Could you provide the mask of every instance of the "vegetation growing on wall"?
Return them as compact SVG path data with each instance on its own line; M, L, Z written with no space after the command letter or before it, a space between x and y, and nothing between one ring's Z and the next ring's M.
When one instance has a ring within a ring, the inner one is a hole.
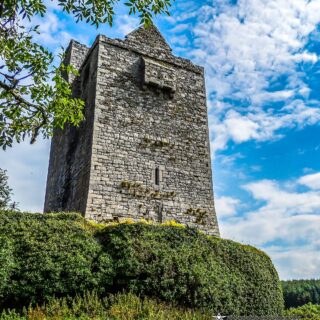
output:
M187 215L191 215L196 217L196 223L200 224L205 225L207 219L209 215L209 214L205 209L195 208L190 208L185 212Z
M239 315L278 315L282 313L283 303L281 287L277 274L268 256L255 248L230 241L208 236L194 229L170 226L162 226L143 223L122 223L109 226L97 226L84 220L81 216L74 214L33 214L10 212L0 212L0 233L5 244L5 250L0 251L0 273L4 275L0 288L0 299L3 307L10 307L26 305L30 303L42 303L56 297L73 296L95 290L99 296L120 292L131 292L142 297L149 297L183 307L210 310L215 313Z
M138 197L157 199L166 199L173 198L177 195L175 191L162 191L156 190L146 187L144 187L141 183L133 181L123 180L121 183L121 188L125 190L130 194L133 196Z

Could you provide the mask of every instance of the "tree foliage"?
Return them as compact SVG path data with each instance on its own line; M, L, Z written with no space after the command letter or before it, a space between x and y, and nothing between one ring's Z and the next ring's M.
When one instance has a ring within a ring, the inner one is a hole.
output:
M9 209L7 208L12 207L11 199L12 191L8 184L8 180L7 171L0 168L0 210Z
M291 308L288 310L286 310L285 315L293 319L299 318L299 320L320 320L320 305L316 305L309 303L302 306L295 308Z
M11 277L14 266L13 249L12 242L9 238L2 235L0 235L0 280L1 278L0 285L0 301L5 298L6 294L8 293L8 289L10 285L9 282L10 277Z
M26 21L30 21L32 26L32 19L37 15L44 17L47 9L43 0L1 0L0 5L0 147L5 148L12 145L14 140L19 142L29 136L32 144L40 133L47 138L55 127L63 128L66 122L77 126L83 119L83 111L84 102L71 96L72 92L69 84L62 76L62 72L77 74L76 70L70 66L65 66L61 63L58 67L52 65L54 60L53 54L34 40L34 36L39 33L38 26L26 28L24 25ZM56 0L61 9L74 17L76 21L84 20L96 26L103 23L107 23L111 26L113 22L115 4L124 2L128 9L130 14L138 14L141 22L146 25L151 25L153 15L167 13L170 6L170 0Z
M285 306L286 308L290 308L294 307L295 308L309 303L316 304L320 304L320 280L310 279L312 280L298 280L282 281L283 293L284 294Z

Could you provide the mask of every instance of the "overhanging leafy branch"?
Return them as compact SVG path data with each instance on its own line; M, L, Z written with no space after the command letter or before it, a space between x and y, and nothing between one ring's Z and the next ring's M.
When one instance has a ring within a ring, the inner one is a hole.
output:
M47 13L43 0L2 0L0 4L0 147L5 148L12 145L14 140L19 142L27 136L34 142L40 133L45 137L51 136L54 127L63 128L66 123L77 126L84 119L83 112L84 102L79 99L72 97L72 91L69 83L61 75L72 73L76 75L77 71L71 66L62 65L63 56L60 56L60 67L53 66L54 56L44 47L36 43L35 36L39 33L38 26L26 29L23 22L27 20L31 21L35 15L43 16ZM66 12L75 17L76 21L84 20L96 26L102 23L107 23L112 26L114 14L114 6L122 1L118 0L58 0L58 5ZM167 13L170 6L170 0L123 0L129 8L129 14L139 14L141 23L149 26L153 15Z

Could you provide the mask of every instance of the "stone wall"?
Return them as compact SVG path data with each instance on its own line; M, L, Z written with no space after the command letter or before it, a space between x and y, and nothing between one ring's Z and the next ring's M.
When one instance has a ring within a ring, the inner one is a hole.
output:
M61 206L66 210L79 210L85 214L86 218L98 221L110 221L132 218L136 220L142 218L158 221L172 220L197 227L211 234L219 235L213 198L205 87L203 68L194 65L188 60L173 56L170 48L156 28L147 29L141 28L132 33L123 41L100 36L96 40L80 69L81 77L73 82L86 102L86 121L80 130L76 130L76 138L67 130L59 136L59 146L53 141L51 156L47 193L47 197L52 205L47 205L45 210L49 211L54 207L55 197L50 194L59 189L56 170L61 171L54 163L60 148L63 154L73 146L72 156L68 161L68 169L57 175L65 177L69 169L69 183L71 187ZM63 166L63 160L58 160L59 164ZM83 210L84 200L86 205Z
M75 79L72 74L70 78L66 77L73 85L73 95L84 99L85 103L85 120L78 128L70 126L66 126L64 130L56 129L53 136L51 144L50 156L44 212L65 211L76 211L85 214L88 190L90 172L91 154L93 123L95 98L95 94L97 67L97 59L98 51L96 47L91 50L89 60L85 58L90 49L72 40L67 50L65 58L65 63L70 63L76 68L81 70L80 77Z

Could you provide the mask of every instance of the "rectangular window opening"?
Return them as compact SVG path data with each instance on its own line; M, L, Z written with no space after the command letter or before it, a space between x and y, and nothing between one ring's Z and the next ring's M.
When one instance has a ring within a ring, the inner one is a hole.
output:
M158 186L160 185L160 171L159 167L156 167L155 170L155 185Z

